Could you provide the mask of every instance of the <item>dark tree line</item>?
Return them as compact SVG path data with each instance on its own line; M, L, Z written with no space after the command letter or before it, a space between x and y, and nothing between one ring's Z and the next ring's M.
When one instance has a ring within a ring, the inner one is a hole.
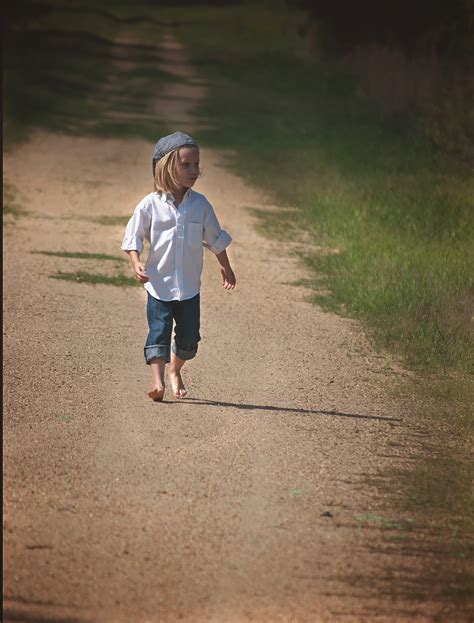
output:
M468 56L474 52L474 0L364 0L288 0L289 5L307 9L311 16L323 22L328 28L336 44L341 51L346 52L358 44L373 43L392 45L404 50L408 54L417 52L422 49L433 48L438 54L445 55Z

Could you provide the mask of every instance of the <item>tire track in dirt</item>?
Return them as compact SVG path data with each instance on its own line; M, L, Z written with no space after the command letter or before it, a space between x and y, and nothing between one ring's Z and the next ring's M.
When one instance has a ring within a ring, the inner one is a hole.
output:
M376 578L390 565L408 582L416 582L417 558L401 552L384 553L379 530L356 523L355 516L384 509L385 497L366 479L384 468L408 461L416 443L403 405L389 397L395 376L403 373L393 361L373 353L356 322L327 314L305 301L305 290L290 285L303 271L285 245L258 236L248 206L271 206L271 201L222 167L226 155L203 148L205 175L196 188L210 198L225 229L235 238L229 252L239 285L233 294L221 289L217 262L207 253L202 288L202 341L197 359L184 370L191 399L154 404L145 396L149 375L141 357L146 328L144 291L53 280L48 277L58 269L58 259L38 254L34 251L85 251L118 255L124 226L98 224L97 216L129 216L139 199L151 189L149 142L71 137L38 132L5 157L5 177L16 190L17 202L31 213L16 217L5 228L4 366L6 418L4 428L6 619L44 617L53 620L226 622L427 620L431 605L424 604L422 612L399 600L382 602ZM174 91L172 109L188 132L195 126L191 111L196 98ZM177 43L168 37L167 68L197 80ZM91 269L114 272L104 263L91 266L91 260L61 259L61 270ZM405 448L395 460L390 441L402 439ZM155 113L170 115L169 97L160 111L159 98Z

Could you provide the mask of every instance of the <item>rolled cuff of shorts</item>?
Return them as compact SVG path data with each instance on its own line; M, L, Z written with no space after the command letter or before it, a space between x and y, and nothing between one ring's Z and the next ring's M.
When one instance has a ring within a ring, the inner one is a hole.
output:
M143 242L140 238L133 236L126 236L123 240L121 247L122 251L137 251L140 255L143 250Z
M197 352L198 345L196 344L195 348L191 350L185 350L181 348L178 347L174 341L172 345L172 350L175 355L179 358L183 360L188 360L192 359L196 356Z
M158 345L152 346L144 346L144 353L146 364L149 365L154 358L160 358L164 359L166 363L170 363L170 349L168 346Z
M229 246L232 241L231 237L226 231L222 230L218 238L212 245L208 245L208 247L213 253L217 255L223 251Z

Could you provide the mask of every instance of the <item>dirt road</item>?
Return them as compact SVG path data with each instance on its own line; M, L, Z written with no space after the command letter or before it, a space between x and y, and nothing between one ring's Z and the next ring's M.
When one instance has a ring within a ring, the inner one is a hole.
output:
M115 217L129 217L139 199L151 189L150 160L153 145L146 142L73 137L36 132L29 141L5 156L5 177L23 214L9 215L4 234L4 330L5 378L4 465L5 621L192 622L429 621L430 604L406 604L396 595L397 576L406 584L415 579L419 562L407 552L383 549L381 530L363 518L384 511L386 499L368 480L383 469L409 461L413 438L406 409L390 395L400 369L391 361L372 352L357 323L321 311L306 301L304 289L291 285L303 272L286 245L259 237L248 208L269 206L272 202L222 167L226 155L203 148L204 177L195 187L212 201L222 225L235 238L229 252L239 282L233 294L222 290L217 263L210 253L206 255L202 294L202 340L198 356L183 372L191 398L176 402L169 391L161 405L146 398L150 372L141 359L146 329L144 290L51 279L52 273L81 270L112 275L118 270L113 260L50 257L37 251L102 253L119 257L124 226ZM169 92L160 112L189 130L192 99ZM178 71L192 72L181 52L171 40L168 49Z

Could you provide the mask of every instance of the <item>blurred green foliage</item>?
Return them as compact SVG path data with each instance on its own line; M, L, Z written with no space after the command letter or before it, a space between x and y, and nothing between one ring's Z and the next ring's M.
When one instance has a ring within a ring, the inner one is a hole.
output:
M99 9L93 2L53 0L36 3L32 0L21 0L16 4L9 3L4 19L4 124L6 145L27 137L33 128L40 127L55 131L84 134L93 133L104 136L137 136L154 140L157 133L166 126L154 113L150 93L162 84L175 78L158 68L159 52L156 45L156 30L162 26L153 16L153 9L144 4L131 5L121 0L104 2ZM135 73L137 65L141 70Z

